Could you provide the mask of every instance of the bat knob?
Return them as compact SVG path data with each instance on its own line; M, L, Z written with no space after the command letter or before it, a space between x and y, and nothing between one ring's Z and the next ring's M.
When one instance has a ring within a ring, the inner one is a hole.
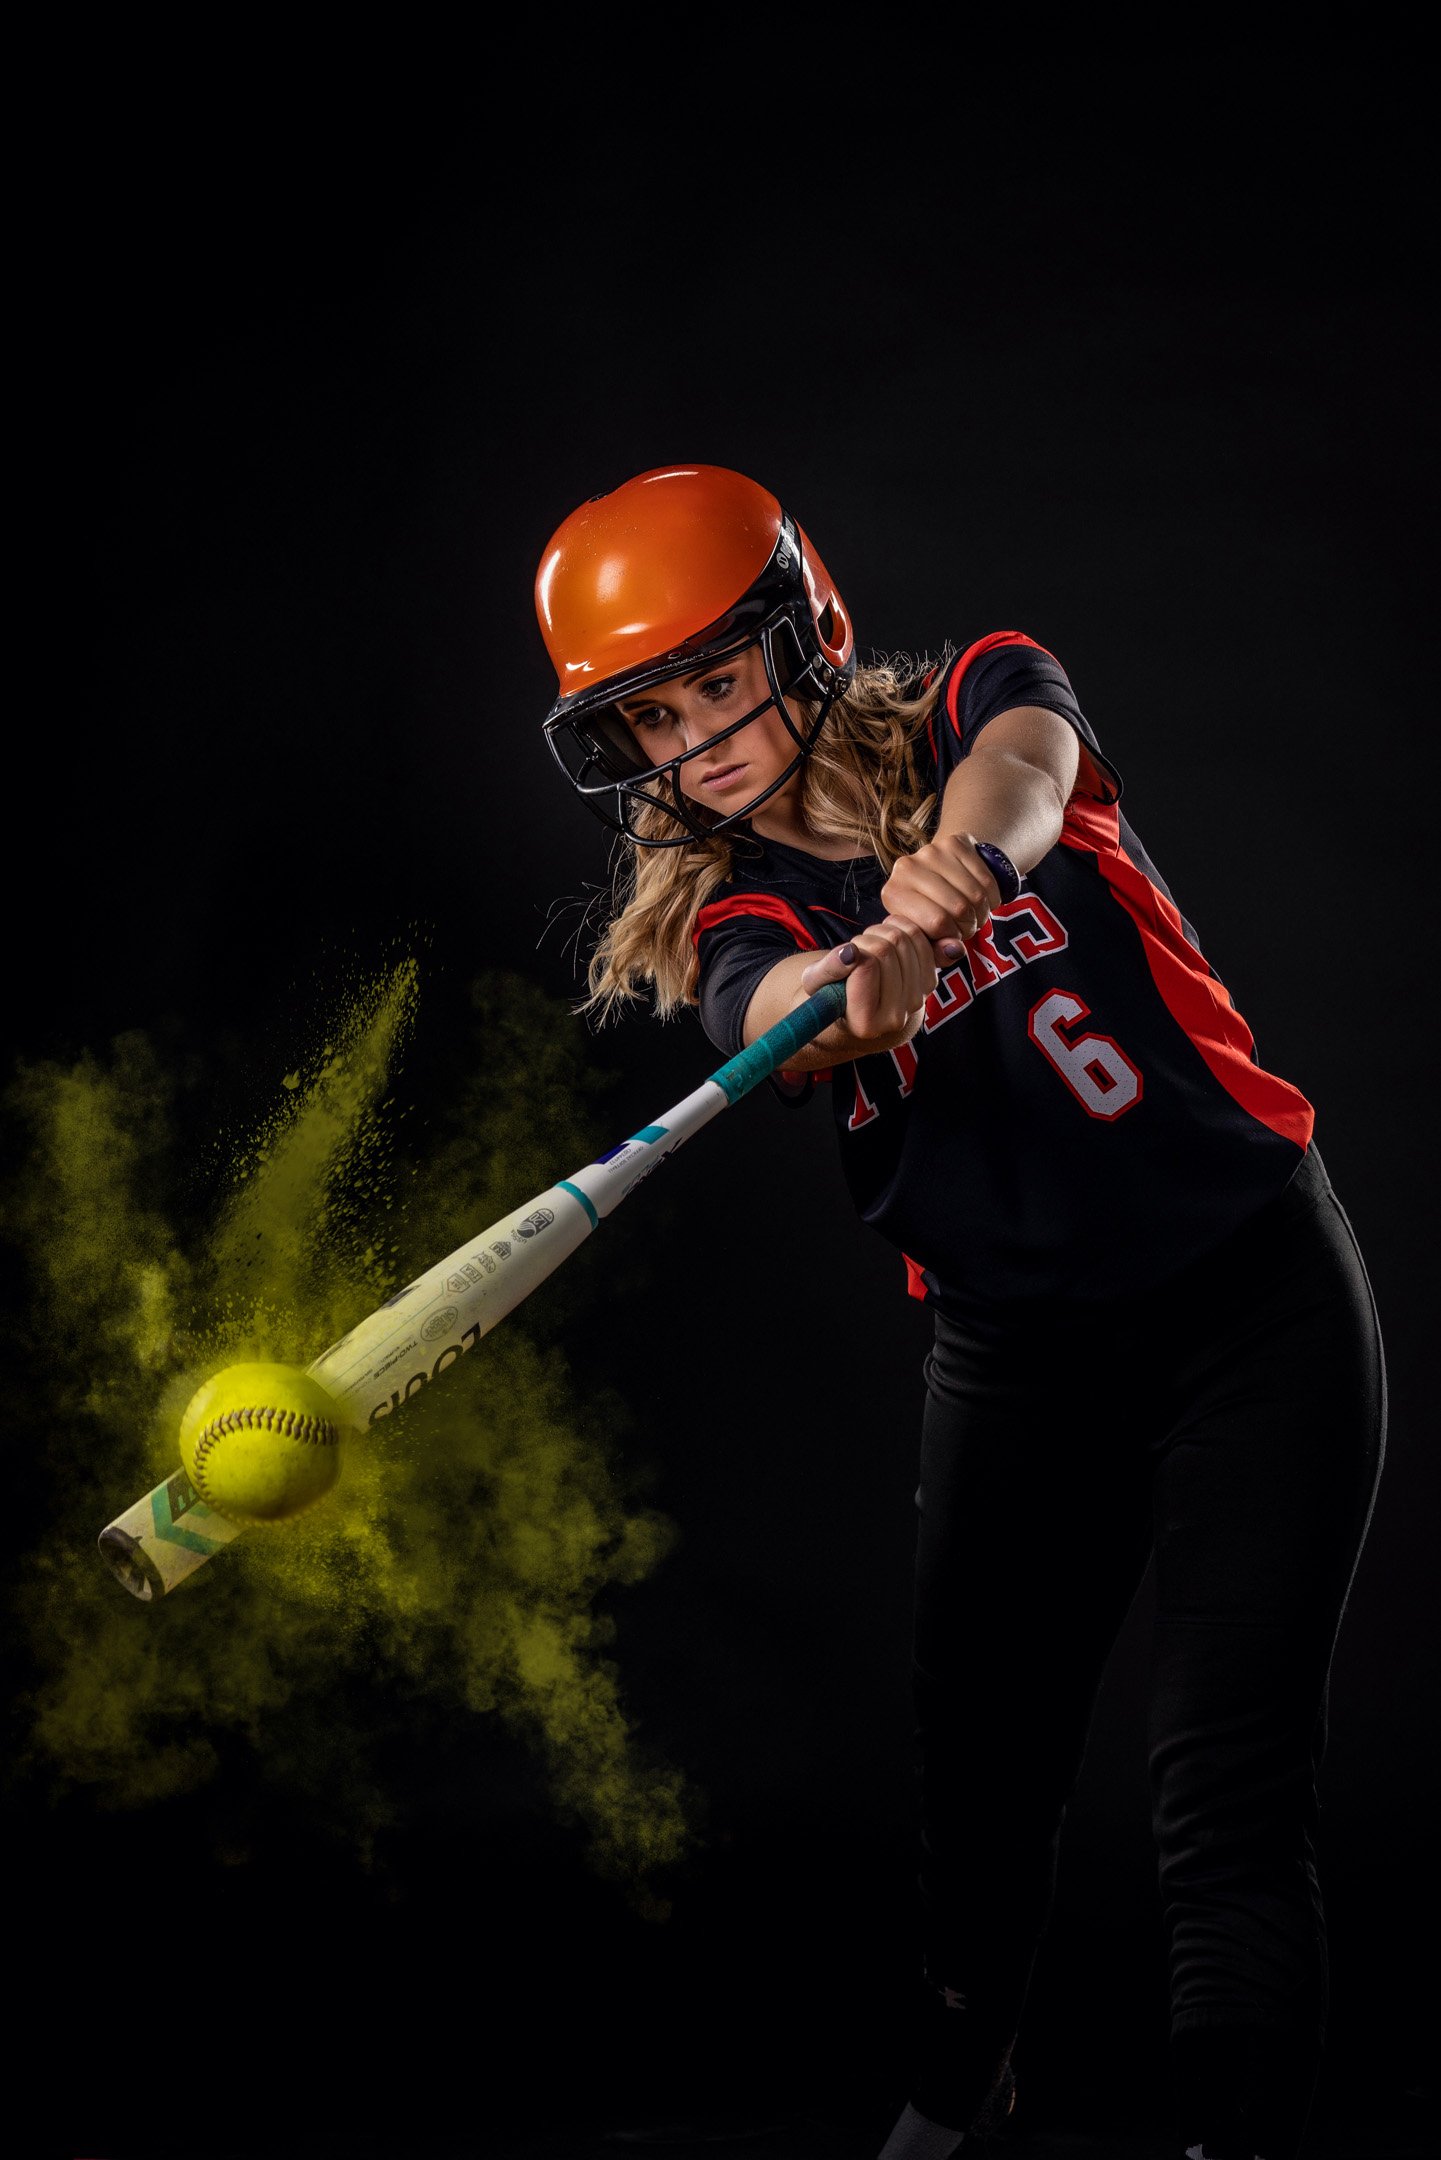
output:
M113 1524L103 1531L98 1538L99 1549L119 1581L131 1594L144 1601L156 1600L165 1594L165 1586L159 1571L138 1541Z

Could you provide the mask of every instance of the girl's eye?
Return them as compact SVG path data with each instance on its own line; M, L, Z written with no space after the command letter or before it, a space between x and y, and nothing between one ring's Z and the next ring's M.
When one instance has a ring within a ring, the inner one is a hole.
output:
M624 712L624 717L633 728L646 732L672 724L672 715L664 708L655 705L643 708L634 708ZM720 703L729 698L736 687L737 678L731 675L720 675L708 679L700 685L700 694L707 702Z

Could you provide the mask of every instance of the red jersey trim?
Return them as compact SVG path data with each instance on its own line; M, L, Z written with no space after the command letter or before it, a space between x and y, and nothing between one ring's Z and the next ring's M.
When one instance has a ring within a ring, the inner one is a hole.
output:
M959 710L960 692L965 673L975 661L989 652L1009 646L1021 646L1040 652L1060 665L1054 654L1026 634L1013 631L990 633L967 648L955 664L947 687L945 704L957 742L963 740ZM1084 778L1092 794L1104 800L1110 784L1106 770L1097 760L1080 730L1072 730L1076 733L1080 752L1078 779ZM937 754L933 733L930 738L933 757Z
M702 932L737 917L757 917L776 922L790 931L801 948L819 950L818 940L790 904L778 896L764 893L750 893L707 904L699 910L693 930L693 944L697 949Z
M1059 844L1093 854L1113 897L1136 923L1151 976L1171 1016L1186 1034L1215 1078L1251 1117L1304 1151L1314 1131L1314 1110L1299 1089L1254 1063L1252 1032L1204 957L1185 935L1178 909L1121 847L1116 806L1073 797L1067 807Z
M1013 631L990 633L967 648L955 664L946 692L946 709L957 739L961 739L962 732L958 710L960 689L965 673L977 659L990 652L1007 646L1018 645L1041 651L1054 660L1055 656L1027 635Z
M938 764L938 755L934 727L935 703L926 714L926 733L933 765ZM922 692L929 690L936 676L936 668L930 668L923 677L921 687Z
M698 950L700 936L704 931L736 918L760 918L778 923L792 933L800 949L820 950L819 941L793 907L779 896L765 893L750 893L707 904L699 910L693 930L693 946ZM830 1079L831 1068L809 1068L817 1079ZM783 1068L783 1077L797 1078L802 1076Z

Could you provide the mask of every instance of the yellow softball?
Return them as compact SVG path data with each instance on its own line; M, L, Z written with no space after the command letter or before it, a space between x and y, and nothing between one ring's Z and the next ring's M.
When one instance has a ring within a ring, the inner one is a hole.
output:
M297 1369L280 1364L249 1363L230 1366L205 1381L185 1409L180 1428L180 1460L200 1497L225 1517L244 1522L274 1521L293 1515L322 1497L337 1479L344 1413L320 1385Z

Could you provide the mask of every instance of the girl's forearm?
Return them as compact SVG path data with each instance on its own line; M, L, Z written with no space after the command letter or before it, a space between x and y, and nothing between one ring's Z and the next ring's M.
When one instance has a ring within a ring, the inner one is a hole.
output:
M974 751L952 772L944 792L935 837L957 835L986 840L1001 848L1022 875L1034 868L1059 840L1065 809L1052 776L1006 749L985 750L983 736Z
M781 960L761 981L753 995L743 1026L744 1041L748 1044L803 1003L812 993L801 983L801 972L819 956L813 951L802 951ZM919 1030L921 1013L916 1012L902 1031L859 1042L842 1019L787 1059L787 1070L799 1072L827 1069L869 1055L880 1054L909 1040Z

